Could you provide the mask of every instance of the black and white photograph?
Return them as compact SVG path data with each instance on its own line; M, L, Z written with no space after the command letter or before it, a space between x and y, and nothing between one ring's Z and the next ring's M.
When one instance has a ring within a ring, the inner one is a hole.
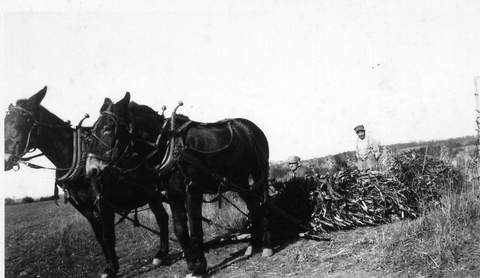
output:
M91 277L106 278L209 277L256 278L292 277L361 278L480 277L480 1L468 0L366 0L260 0L256 1L184 0L19 1L5 0L0 10L1 64L1 104L4 110L4 170L2 178L0 277Z

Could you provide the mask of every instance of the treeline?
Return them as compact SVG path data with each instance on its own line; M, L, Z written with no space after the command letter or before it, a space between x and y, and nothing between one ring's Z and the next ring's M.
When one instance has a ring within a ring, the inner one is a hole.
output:
M430 146L443 145L451 149L472 145L475 145L477 142L477 137L473 136L467 136L455 138L451 138L443 140L437 140L425 141L405 143L399 143L386 146L390 148L390 149L395 150L400 150L409 148L413 148L424 147L428 145Z
M34 198L27 196L18 201L15 200L11 198L5 198L4 203L6 205L26 204L31 203L38 202L55 200L55 196L51 195L53 196L46 197L42 197L37 200L34 199Z

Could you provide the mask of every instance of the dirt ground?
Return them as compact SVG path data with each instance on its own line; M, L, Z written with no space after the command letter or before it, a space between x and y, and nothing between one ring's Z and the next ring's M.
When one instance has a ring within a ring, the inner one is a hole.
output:
M210 277L386 277L378 259L377 240L384 232L385 228L379 227L360 228L346 232L335 232L325 235L329 240L291 239L277 240L273 256L264 259L259 252L251 257L243 257L248 241L213 242L209 241L209 234L205 235L208 249L206 255L209 266ZM104 266L104 257L86 220L75 211L71 206L65 205L58 207L48 201L39 203L6 207L5 238L5 277L69 277L96 278L101 276L101 272ZM151 260L157 249L157 240L153 234L133 227L129 222L117 226L117 253L120 258L120 277L139 277L144 278L171 277L186 277L186 265L182 255L181 249L174 236L171 237L169 261L166 265L155 267L151 265ZM144 246L147 241L150 245Z
M209 265L209 277L219 277L322 277L335 278L348 277L400 277L393 275L388 275L382 267L377 255L380 250L375 250L375 241L382 233L382 229L378 227L366 227L347 232L336 232L328 234L324 240L302 239L304 238L286 240L275 248L273 257L263 258L259 252L251 257L243 257L247 242L230 242L214 246L205 254ZM164 266L156 267L151 266L150 260L139 254L131 254L127 257L122 256L124 251L119 250L119 255L125 259L120 260L121 267L119 275L123 277L140 277L144 278L163 277L185 277L186 264L181 256L181 252L179 246L172 246L170 258L171 262Z
M343 232L333 232L325 235L323 239L292 238L273 241L276 245L273 256L264 259L259 252L251 257L243 257L248 241L212 241L215 232L205 232L209 276L214 278L227 277L311 277L342 278L353 277L368 278L384 277L388 278L455 277L480 277L478 267L480 260L479 247L476 240L472 240L472 244L464 245L464 250L458 250L459 261L451 264L451 269L438 269L435 261L430 257L424 259L431 264L421 269L407 269L387 263L383 250L402 227L403 221L395 221L389 224L372 227L365 227ZM55 206L52 202L37 202L39 203L10 206L5 206L5 277L39 278L43 277L66 278L99 278L105 265L104 256L87 221L70 205ZM158 248L158 237L152 233L124 222L116 227L117 241L116 248L120 261L119 277L139 277L143 278L172 277L186 277L186 265L179 245L172 230L169 260L166 264L159 267L152 266L151 261ZM426 275L417 272L422 270Z

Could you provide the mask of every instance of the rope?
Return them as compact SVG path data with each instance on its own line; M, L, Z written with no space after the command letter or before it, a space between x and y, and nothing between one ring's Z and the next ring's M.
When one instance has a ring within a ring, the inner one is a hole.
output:
M36 169L56 170L68 170L73 169L71 168L56 168L46 167L31 163L22 159L18 161L18 162L23 164L31 168ZM77 168L72 168L74 169L80 169L78 166Z

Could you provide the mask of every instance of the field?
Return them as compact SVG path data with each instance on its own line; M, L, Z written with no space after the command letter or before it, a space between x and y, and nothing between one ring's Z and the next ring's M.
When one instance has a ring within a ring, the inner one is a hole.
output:
M385 277L385 267L380 258L379 244L392 236L390 230L394 230L400 223L389 226L363 228L348 232L337 232L327 235L328 240L318 241L301 239L283 242L275 248L275 256L263 259L259 253L250 258L242 258L247 243L242 241L211 244L207 257L213 277L276 277L280 275L290 277ZM30 204L24 204L6 207L6 273L5 277L99 277L103 264L103 255L86 220L69 205L56 206L53 202L41 202ZM172 234L171 243L171 264L154 268L150 266L151 258L156 250L156 239L154 235L140 228L134 228L131 223L122 223L117 226L117 247L121 265L120 276L125 277L184 277L185 263L180 257L181 251ZM148 222L149 216L143 215L144 222ZM214 235L206 233L207 240Z
M447 232L436 234L429 240L427 235L421 235L425 225L434 220L399 221L385 225L329 233L324 240L293 239L281 242L276 246L274 257L264 258L257 254L250 258L242 258L247 242L230 242L209 244L210 249L206 255L210 268L211 277L423 277L477 277L480 272L478 266L480 262L478 225L451 234ZM51 202L6 206L6 273L5 277L99 277L103 264L103 256L86 220L69 205L56 206ZM151 259L156 250L156 239L154 235L140 228L135 228L129 223L122 223L117 226L117 248L121 264L120 277L184 277L185 264L181 258L181 251L173 236L171 242L171 261L169 265L154 268L150 265ZM447 266L442 269L437 265L441 256ZM149 216L144 214L142 223L148 222ZM215 235L206 233L207 241ZM454 246L446 246L453 243L459 243Z
M228 232L240 230L245 222L244 216L224 202L221 212L215 204L205 204L204 215L218 225L204 224L205 234L208 250L206 254L211 277L423 277L480 277L480 191L476 179L461 181L460 187L444 192L441 198L441 206L424 210L417 219L394 220L387 224L326 233L315 239L292 237L276 238L274 256L263 259L259 253L249 258L242 257L247 244L245 240L221 240L217 237ZM68 204L57 206L51 201L5 206L5 277L99 277L103 268L103 255L87 221ZM157 240L155 234L122 221L116 228L117 240L117 251L120 258L120 277L184 277L186 268L179 245L171 231L169 264L155 268L150 264L157 247ZM450 164L462 165L462 159L467 160L467 154L459 154L454 157L439 156ZM149 210L140 213L140 223L155 228ZM236 203L245 211L240 201ZM419 155L426 152L419 149Z

